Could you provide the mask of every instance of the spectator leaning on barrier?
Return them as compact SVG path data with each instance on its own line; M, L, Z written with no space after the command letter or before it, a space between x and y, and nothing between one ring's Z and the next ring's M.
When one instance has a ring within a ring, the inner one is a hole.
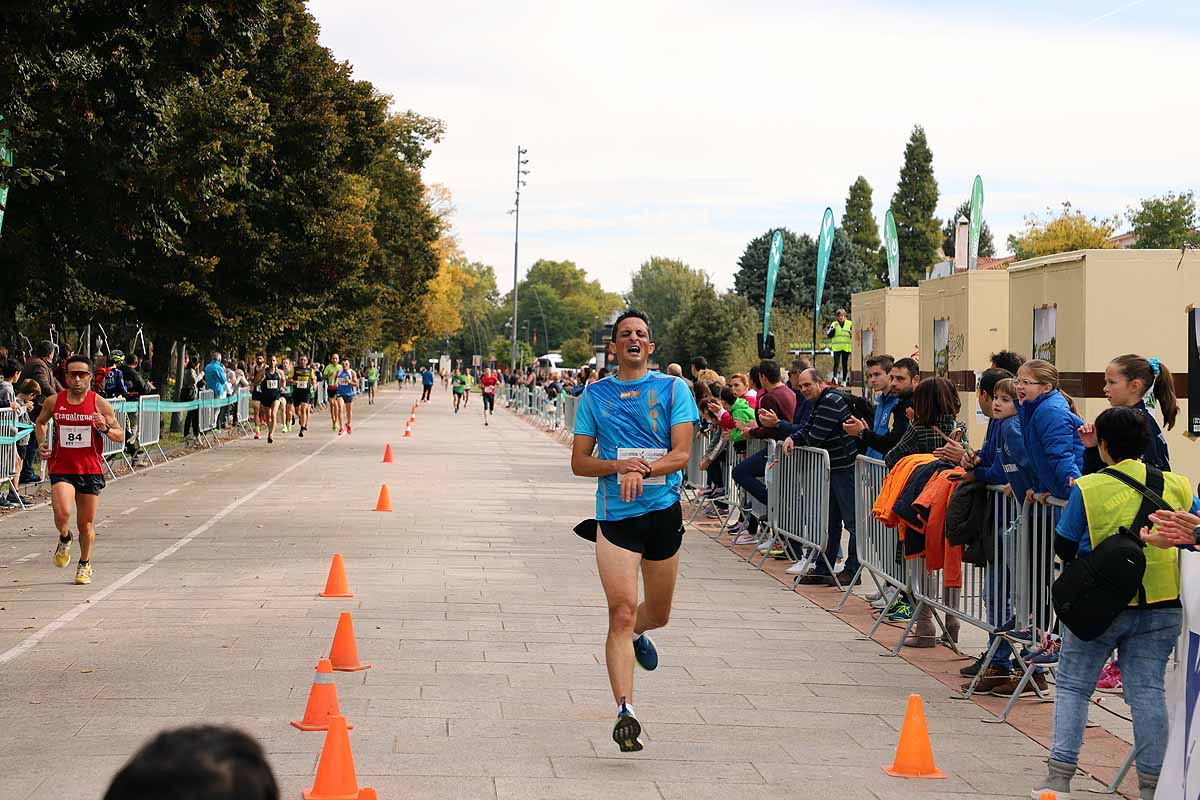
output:
M203 378L205 386L213 392L215 399L224 399L227 395L227 378L222 361L222 353L214 350L210 355L210 362L204 367ZM223 405L219 408L217 426L223 428L228 414L229 407Z
M848 435L860 437L869 450L879 454L880 459L902 439L910 425L909 413L913 391L920 381L920 367L913 358L902 358L894 362L889 370L889 396L892 400L892 407L884 425L879 417L879 406L876 407L876 422L874 427L861 418L851 418L844 423L843 428Z
M794 414L795 395L781 380L781 370L778 364L771 360L763 360L757 369L766 391L759 396L756 427L743 423L737 426L752 439L784 439L787 433L778 427L779 420L791 420ZM734 467L732 475L735 482L761 503L766 504L768 496L766 488L762 480L766 470L767 452L763 449L750 456ZM749 537L755 537L759 521L756 516L751 514L744 533ZM739 536L734 542L748 543L746 537Z
M1132 532L1155 547L1145 549L1146 567L1138 594L1098 637L1084 642L1064 623L1054 708L1054 724L1047 775L1032 794L1049 789L1065 797L1075 772L1087 722L1090 700L1102 668L1115 650L1120 652L1124 677L1124 697L1132 712L1140 798L1153 800L1167 745L1168 721L1164 685L1166 665L1180 633L1182 621L1178 552L1170 535L1143 527ZM1066 564L1093 551L1122 528L1132 529L1143 512L1152 522L1163 514L1150 514L1156 503L1145 500L1141 491L1112 476L1112 472L1120 473L1144 488L1148 483L1175 512L1198 513L1200 506L1185 477L1153 469L1139 460L1147 448L1147 431L1142 415L1132 408L1116 407L1104 411L1094 422L1098 446L1106 471L1077 478L1056 527L1055 552Z
M1021 401L1019 413L1026 452L1030 460L1035 484L1032 491L1042 499L1048 496L1066 498L1074 481L1082 475L1084 449L1079 430L1083 423L1076 410L1073 400L1058 388L1058 370L1046 361L1032 360L1022 365L1017 372L1017 388Z
M843 528L849 532L849 545L843 570L835 576L824 563L818 561L811 574L800 577L800 582L806 584L823 584L838 587L860 582L856 577L859 567L856 538L854 466L858 453L857 441L845 432L842 425L851 415L843 393L824 384L815 369L808 369L800 375L800 390L813 407L804 427L794 431L782 444L784 454L790 453L795 445L825 449L829 453L830 474L828 528L825 555L830 566L836 565L841 553L841 541Z
M892 425L892 413L899 401L899 394L892 391L892 382L890 373L895 363L894 359L889 355L879 355L872 357L866 361L868 383L875 394L875 412L870 430L875 436L884 437L889 433ZM881 460L884 454L868 445L866 456ZM857 436L861 431L848 429L847 432Z

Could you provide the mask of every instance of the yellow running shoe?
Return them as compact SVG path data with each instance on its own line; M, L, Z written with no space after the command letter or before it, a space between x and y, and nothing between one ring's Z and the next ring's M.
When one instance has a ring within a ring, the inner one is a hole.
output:
M71 539L64 541L60 538L53 558L55 566L61 568L65 568L68 564L71 558L71 553L70 549Z
M90 563L81 563L78 565L75 579L75 585L86 585L91 583L92 575L92 567Z

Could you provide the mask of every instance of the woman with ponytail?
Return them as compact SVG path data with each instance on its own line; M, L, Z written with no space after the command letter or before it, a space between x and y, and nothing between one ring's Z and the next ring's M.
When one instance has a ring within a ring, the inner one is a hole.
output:
M1033 494L1042 497L1049 495L1060 498L1067 498L1074 481L1082 475L1084 448L1079 430L1082 422L1070 397L1060 390L1058 370L1049 362L1034 359L1019 367L1017 378L1017 392L1020 399L1019 415L1025 448L1034 477Z
M1142 461L1164 471L1170 471L1169 453L1165 438L1151 410L1156 404L1160 409L1167 430L1174 428L1179 411L1172 375L1167 366L1155 358L1148 359L1138 355L1130 354L1114 358L1106 368L1104 392L1112 406L1134 408L1142 412L1149 439ZM1094 425L1088 424L1081 427L1080 434L1086 448L1082 473L1091 474L1100 471L1105 466L1099 455Z

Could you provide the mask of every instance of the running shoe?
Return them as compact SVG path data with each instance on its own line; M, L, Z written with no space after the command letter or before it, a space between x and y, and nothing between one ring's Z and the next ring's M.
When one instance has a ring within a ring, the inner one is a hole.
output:
M636 638L633 643L635 656L638 664L644 669L648 671L653 671L658 665L658 654L655 646L648 634L644 633Z
M762 542L757 545L756 550L758 552L768 552L772 547L774 543L772 539L767 540Z
M634 716L632 710L622 703L613 731L613 739L619 746L621 752L635 752L643 750L643 746L640 740L641 726Z
M1096 685L1097 689L1104 692L1119 692L1123 690L1122 675L1120 667L1114 662L1110 662L1104 668Z
M737 534L732 542L734 546L752 545L757 543L757 537L745 531L742 531Z
M260 433L256 430L254 437L255 440L259 440L260 438Z
M304 428L300 428L302 429L298 432L299 439L304 437Z
M269 444L272 444L273 442L273 437L269 435L268 434L267 440Z
M878 592L873 592L868 594L863 598L869 603L873 603L883 599L882 593Z
M908 623L913 617L914 611L910 603L901 600L897 600L887 614L887 621L897 623Z
M351 435L352 433L352 429L351 425L347 422L346 429L347 435Z
M86 585L91 583L92 577L92 567L90 563L79 563L74 581L76 585Z
M71 556L71 549L70 551L71 540L69 537L65 542L60 538L53 558L55 566L61 568L65 568L69 563Z
M343 429L339 427L337 430L339 436L343 435Z
M985 666L985 662L987 655L986 650L973 664L960 668L959 674L964 677L972 678L980 672Z

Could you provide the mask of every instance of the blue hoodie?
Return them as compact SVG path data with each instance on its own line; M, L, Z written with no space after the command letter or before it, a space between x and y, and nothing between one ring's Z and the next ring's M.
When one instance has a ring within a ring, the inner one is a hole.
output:
M1003 423L1008 420L989 419L988 425L983 444L976 453L979 458L975 471L976 479L985 482L989 485L1003 485L1008 482L1005 476L1003 465L999 457L1002 435Z
M994 460L999 463L1003 476L998 483L1011 485L1014 497L1023 503L1027 490L1033 487L1032 470L1026 453L1019 415L999 420L999 432L997 438L997 449Z
M891 415L899 400L899 395L889 393L878 398L875 408L875 414L872 427L872 431L879 436L884 436L889 433L891 422ZM883 454L870 447L866 453L867 457L883 460Z
M1033 400L1022 402L1019 407L1019 416L1024 444L1034 482L1033 490L1037 493L1049 492L1053 497L1068 498L1072 480L1082 475L1084 448L1078 430L1083 421L1071 411L1066 399L1058 390L1052 390Z

